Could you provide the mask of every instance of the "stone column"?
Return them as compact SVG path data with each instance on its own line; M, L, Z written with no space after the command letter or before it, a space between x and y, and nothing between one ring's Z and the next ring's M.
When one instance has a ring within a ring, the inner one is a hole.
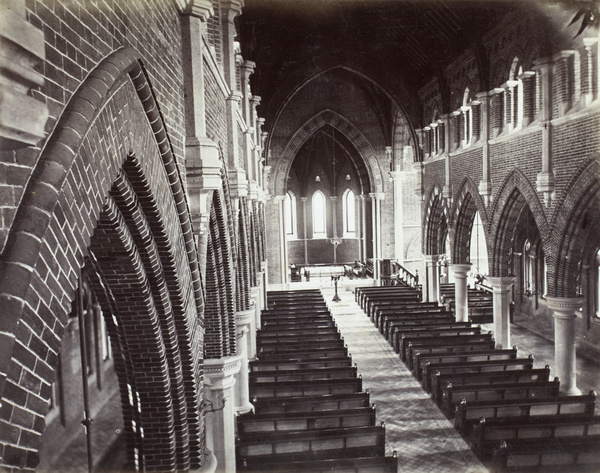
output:
M369 196L362 194L360 196L361 220L361 260L366 263L367 253L367 243L366 239L367 235L366 206L366 200Z
M217 459L217 471L230 472L236 471L235 442L235 409L234 394L235 374L240 370L240 361L239 356L214 359L204 359L204 408L206 427L206 440L207 446L214 454Z
M490 160L490 146L489 142L490 138L490 96L487 92L483 92L476 95L476 97L480 102L480 118L479 122L480 126L480 135L482 143L482 178L479 184L479 191L487 207L491 201L491 183Z
M510 317L511 289L516 279L514 276L508 277L487 277L492 285L493 293L493 310L494 332L496 343L496 348L511 348L510 331Z
M248 335L248 360L251 361L255 360L257 356L257 331L260 330L260 317L261 313L260 302L260 286L251 286L250 288L251 302L253 314L254 314L250 321L250 331ZM259 277L263 277L260 273L256 275L260 285Z
M552 198L555 183L553 170L552 133L552 64L550 60L545 59L536 64L536 68L541 75L541 97L540 124L542 128L542 170L537 176L537 180L536 184L538 192L542 193L546 206L550 206L552 202Z
M594 87L594 78L595 73L594 68L594 58L595 54L594 49L597 51L598 38L584 38L583 40L585 47L585 53L582 59L583 70L585 71L582 78L582 96L585 107L591 104L597 95L597 93Z
M307 224L307 203L308 197L304 196L301 197L302 205L303 231L304 249L304 264L308 266L308 247Z
M373 251L374 273L374 278L377 282L380 278L380 266L382 258L382 242L381 219L381 202L384 198L384 193L372 193L371 196L372 200L373 224Z
M249 339L251 322L255 317L255 309L249 309L242 311L236 312L235 316L237 347L237 355L240 359L240 368L236 376L236 413L243 414L252 411L255 407L250 403L249 390L249 366L248 362L249 356Z
M393 181L394 217L394 254L396 261L402 264L403 262L403 250L404 246L403 241L403 232L402 223L403 219L402 196L402 171L391 171L390 175L391 175Z
M424 298L424 302L438 302L439 286L439 280L438 267L439 255L424 255L424 257L426 268L426 274L425 276L426 280L424 285L425 291Z
M285 230L285 223L284 202L285 196L275 196L275 201L278 206L278 223L279 231L280 239L279 237L280 255L281 283L285 284L289 282L288 278L287 257L287 246Z
M576 323L577 317L576 312L584 302L584 298L576 298L554 297L546 296L547 303L549 308L554 311L555 327L554 339L555 351L555 374L559 377L560 383L560 391L569 395L573 395L582 394L576 385Z
M455 285L455 320L458 322L468 322L468 298L467 275L471 268L471 263L467 263L465 264L452 264L451 268L454 273Z

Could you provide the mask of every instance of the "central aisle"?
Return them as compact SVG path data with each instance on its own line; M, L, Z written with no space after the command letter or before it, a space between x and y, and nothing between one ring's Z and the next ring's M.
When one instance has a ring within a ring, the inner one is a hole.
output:
M342 289L338 292L341 302L332 302L334 288L321 287L325 299L363 379L363 387L370 390L371 401L376 404L378 421L386 423L386 456L396 451L399 458L399 473L479 473L488 471L433 402L397 355L354 300L354 293Z

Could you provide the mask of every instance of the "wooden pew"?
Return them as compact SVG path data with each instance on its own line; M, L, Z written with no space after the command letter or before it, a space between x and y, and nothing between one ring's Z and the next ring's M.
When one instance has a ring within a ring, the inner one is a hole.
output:
M330 330L328 331L321 331L298 333L299 332L291 333L287 333L284 331L277 331L278 335L266 334L256 338L261 347L273 345L283 345L299 343L323 341L333 341L342 339L340 333L336 330Z
M338 333L338 328L334 325L318 326L309 332L304 328L298 328L294 326L292 327L279 329L274 327L268 331L264 331L262 330L257 333L257 340L266 340L283 337L291 337L298 336L296 337L309 336L312 332L316 335L321 335L325 334Z
M309 396L321 394L337 394L358 392L362 390L362 377L356 378L325 379L308 381L270 382L250 384L250 397L286 397Z
M307 457L313 460L317 460L362 457L385 456L385 429L381 426L370 426L339 429L326 429L318 431L281 432L267 433L262 432L245 436L236 442L237 462L245 468L259 467L263 469L266 464L280 464L296 461L304 461Z
M357 377L357 370L356 366L348 366L346 367L332 367L301 369L281 370L263 371L250 371L249 376L250 382L255 383L272 382L303 381L308 381L324 379L331 379Z
M504 441L493 451L492 466L494 472L505 472L574 473L578 472L595 473L600 471L600 436L594 436L583 438L565 438L549 440L529 439L521 439L516 442L512 441Z
M374 456L376 457L365 457L346 459L345 458L288 462L284 464L278 463L269 463L258 465L254 471L260 472L281 473L295 472L300 473L329 473L336 471L347 473L397 473L398 464L398 460L397 456L385 457ZM252 471L248 465L241 465L242 471Z
M286 343L285 345L277 344L273 344L261 343L259 351L259 359L265 354L276 353L305 352L313 350L337 348L345 346L343 339L339 338L340 339L325 341L312 341L308 339L299 341Z
M411 371L414 370L416 354L419 353L423 355L448 354L453 353L462 353L471 351L490 350L495 348L495 341L492 336L488 336L483 340L472 340L468 338L463 338L456 340L453 345L448 345L444 344L438 345L431 345L415 344L409 343L407 354L407 360L404 362Z
M475 426L469 439L474 449L479 456L485 458L491 455L495 446L501 441L516 441L526 439L542 439L583 438L600 435L600 416L580 415L568 416L530 419L532 418L516 419L509 423L502 419L481 419Z
M238 435L262 432L279 432L326 429L334 429L352 427L373 426L376 422L376 414L374 406L341 410L336 410L282 413L270 413L266 414L256 413L248 413L237 417Z
M383 333L382 333L390 345L393 346L397 343L396 341L402 334L406 334L417 331L433 331L445 328L471 328L474 326L469 322L456 322L454 319L445 317L417 319L411 317L409 318L392 319L387 326L389 328Z
M487 419L506 418L508 423L517 418L548 416L553 416L557 418L562 415L583 414L592 416L594 412L596 397L595 392L591 391L588 395L568 396L563 395L540 398L513 399L494 401L461 401L456 410L455 417L455 428L463 435L468 435L482 417Z
M373 323L378 327L383 316L390 314L408 312L412 310L416 312L428 312L432 313L441 312L448 312L445 307L437 305L438 304L430 302L408 303L391 301L387 304L381 303L373 306L371 313L367 314Z
M554 381L538 381L509 384L503 385L491 385L486 384L465 386L455 386L450 383L442 389L441 406L442 410L448 418L453 418L457 407L463 399L468 402L484 400L520 399L534 397L549 397L558 395L560 383L557 377Z
M439 363L458 363L472 361L485 361L495 359L516 359L518 351L515 346L511 349L491 349L466 352L458 352L438 354L423 354L419 352L415 354L414 365L413 369L411 370L418 380L421 380L421 369L428 363L434 364Z
M425 365L422 370L421 380L424 388L430 392L435 378L442 375L447 374L477 373L519 370L524 369L533 369L534 358L531 354L528 358L502 359L495 359L483 361L473 361L454 363L430 363Z
M463 328L434 331L411 332L410 334L403 334L400 338L399 334L394 341L394 350L401 355L402 361L406 360L407 352L409 343L416 344L422 343L422 346L446 344L451 345L463 337L470 337L471 340L484 340L485 337L492 338L491 333L482 334L479 326L474 327L467 327Z
M282 413L299 412L352 409L371 406L369 392L358 391L349 393L321 395L272 398L268 397L259 398L254 398L252 402L257 413Z
M287 350L282 349L276 352L263 353L259 354L261 360L273 362L296 360L300 361L319 360L330 358L339 358L344 356L348 356L348 351L346 346L337 346L339 347L327 348L317 348L309 351Z
M348 367L353 366L351 358L348 355L336 358L328 358L302 361L298 360L268 361L270 360L255 360L250 363L250 368L252 372L283 370L295 370L321 368Z
M503 371L495 371L480 373L450 373L437 375L432 383L431 390L432 397L437 404L441 404L442 389L450 383L454 386L463 386L470 385L487 384L491 386L525 382L537 382L549 381L550 368L547 366L544 368L537 368L525 370Z
M481 326L474 326L469 322L457 322L450 320L443 324L437 324L421 326L408 325L404 325L398 322L391 325L389 335L388 341L393 348L398 353L402 350L406 351L406 342L422 336L426 337L433 336L469 335L481 333Z
M435 309L426 308L422 309L416 309L408 308L379 312L375 317L374 324L384 336L389 335L389 329L391 324L396 321L431 319L440 319L450 321L454 321L455 319L452 313L443 308Z

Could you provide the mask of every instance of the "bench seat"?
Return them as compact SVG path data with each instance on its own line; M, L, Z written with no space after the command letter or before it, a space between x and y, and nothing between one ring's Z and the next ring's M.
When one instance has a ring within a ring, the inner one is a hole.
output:
M510 423L513 419L528 417L532 418L552 416L556 418L562 415L593 415L595 406L596 395L593 391L586 395L568 396L563 395L540 398L512 399L493 401L462 401L458 405L455 415L455 428L463 435L469 434L481 418L489 419L502 418L507 418L506 422Z
M319 460L312 460L281 463L265 463L257 465L253 468L247 465L238 466L238 468L244 471L251 471L275 473L286 473L290 472L305 473L330 473L335 471L347 473L397 473L398 469L398 458L394 456L390 457L362 457L349 459L343 458Z
M241 465L273 463L280 463L292 461L315 460L341 458L385 456L385 429L380 426L369 426L337 429L328 429L313 431L273 432L269 433L263 432L247 435L238 439L236 447L237 457Z
M422 367L429 363L433 364L440 363L454 363L474 361L485 361L495 359L516 359L518 351L516 347L509 349L498 349L480 350L468 352L462 352L438 354L430 354L424 355L420 352L416 353L414 357L414 368L411 370L420 381Z
M256 413L276 413L299 412L315 411L340 410L366 407L370 407L370 396L368 392L360 392L319 395L275 398L263 397L259 399L256 398L252 400Z
M339 346L332 348L323 348L313 349L309 351L304 351L292 350L275 352L261 353L259 355L261 361L287 361L296 360L300 361L319 360L330 358L339 358L344 356L348 356L348 351L346 346Z
M534 360L531 354L528 358L502 359L495 359L483 361L471 361L456 363L442 363L426 364L422 369L422 374L421 378L423 387L429 392L432 388L435 378L440 375L447 374L476 373L482 373L492 371L496 372L501 371L523 370L532 369Z
M305 381L273 382L257 383L250 386L250 398L256 397L258 398L265 397L287 397L308 396L320 394L334 394L358 392L362 390L362 377L356 378L347 378L314 380L309 382Z
M311 361L312 360L304 361L291 360L285 361L273 362L266 360L255 360L250 363L250 368L252 372L288 370L297 370L321 368L335 368L352 366L352 362L351 358L347 356L336 358L328 358Z
M485 457L491 455L495 446L502 440L547 439L574 438L583 438L600 435L600 416L578 415L565 415L558 418L528 418L516 419L511 422L506 422L506 419L480 419L479 423L474 427L469 439L478 455Z
M489 400L520 399L534 397L546 397L555 396L559 394L560 381L556 377L554 381L537 381L507 384L503 385L491 385L487 384L466 386L456 386L450 383L442 389L441 408L445 415L449 418L453 418L457 406L464 398L467 402Z
M239 435L260 432L280 432L342 428L368 426L375 425L376 419L375 407L362 407L343 410L336 410L282 413L255 414L251 413L236 417Z
M412 352L417 351L423 352L425 348L438 347L444 347L456 352L455 348L461 345L478 344L487 344L495 347L495 341L491 333L482 334L450 336L440 337L439 336L414 338L408 341L406 349L401 352L401 357L404 362L410 357Z
M569 473L580 472L597 473L600 468L600 436L593 436L584 438L565 438L548 440L544 439L521 439L517 441L503 441L494 449L492 459L493 471L512 472L560 472Z
M468 352L494 349L495 343L492 337L483 341L470 342L472 341L457 341L455 345L449 346L445 345L435 346L416 346L409 344L407 359L405 362L410 370L414 370L416 365L415 362L417 353L423 356L442 354L469 353Z
M487 384L491 386L525 382L545 382L549 381L550 369L547 365L545 368L537 368L525 370L503 371L492 371L480 373L457 373L441 374L435 377L435 381L432 385L431 394L434 401L439 405L441 404L442 389L450 383L454 386L463 386L470 385Z
M264 371L253 371L249 373L249 378L251 383L276 382L299 381L309 381L323 379L331 379L357 377L357 371L356 366L349 366L345 367L331 367L321 368L299 369L286 370Z
M396 353L400 353L400 351L406 352L407 342L419 337L465 335L481 334L481 326L474 326L469 322L461 322L449 321L445 324L428 326L406 326L398 324L392 325L388 341Z
M397 337L398 341L394 349L401 357L403 361L407 359L407 355L408 345L412 343L412 345L421 344L421 346L438 345L444 344L449 345L453 345L461 339L470 340L485 340L492 337L491 333L481 333L481 329L479 326L454 329L425 331L421 332L412 332L409 334L404 334L400 337Z

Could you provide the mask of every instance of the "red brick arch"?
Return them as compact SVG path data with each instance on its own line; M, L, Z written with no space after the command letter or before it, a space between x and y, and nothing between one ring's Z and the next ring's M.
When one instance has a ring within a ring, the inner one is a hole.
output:
M577 297L577 282L581 270L580 265L584 260L586 255L600 246L600 224L598 220L600 216L600 168L598 158L585 161L579 168L565 188L568 191L557 205L552 222L552 232L547 259L549 269L548 280L548 294L557 297Z
M144 468L166 470L199 468L203 447L201 416L198 409L202 386L202 346L203 293L194 242L185 197L168 136L152 92L135 51L124 48L107 57L86 79L65 109L36 166L7 239L0 276L0 345L0 395L2 406L0 413L0 453L6 466L33 469L38 462L37 453L60 348L60 343L83 265L88 261L97 285L102 285L110 297L101 297L103 313L113 315L119 330L113 330L115 348L122 356L116 367L122 389L126 383L135 388L141 399L138 427L144 426L144 437L131 437L132 411L123 403L130 452L136 447ZM141 297L134 303L132 290ZM149 357L156 362L142 366ZM23 383L24 373L32 382Z
M285 195L288 174L295 156L305 142L318 130L325 125L330 125L340 132L353 144L365 163L371 186L372 192L383 192L384 177L374 150L370 143L355 125L341 115L331 110L323 110L315 115L302 126L298 130L291 138L277 162L272 172L271 191L276 195Z
M469 262L471 235L475 214L478 210L482 223L485 234L486 242L489 241L487 232L488 222L487 213L484 202L478 191L477 187L470 178L465 178L454 200L451 215L453 215L451 233L453 237L452 256L452 262L460 264Z
M516 169L509 173L500 187L490 214L495 217L489 221L487 233L489 235L488 250L492 254L490 269L490 276L508 276L510 268L509 257L510 251L513 247L513 241L516 229L516 223L523 208L527 205L532 213L542 241L542 247L546 256L549 252L547 245L549 234L549 226L544 209L534 187L520 169Z
M427 205L424 213L424 217L422 226L423 230L423 253L427 255L437 255L445 253L445 239L450 237L448 234L448 213L442 195L441 186L435 184L430 190L426 199Z

